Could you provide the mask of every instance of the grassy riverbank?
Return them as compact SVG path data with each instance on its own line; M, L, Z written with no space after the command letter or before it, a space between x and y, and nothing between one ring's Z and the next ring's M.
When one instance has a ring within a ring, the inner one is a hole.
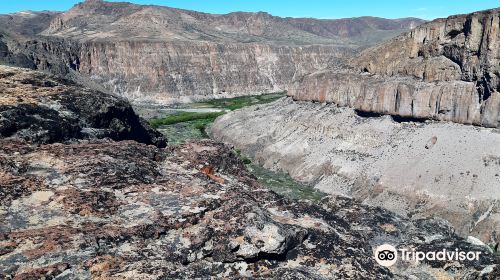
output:
M217 117L226 113L222 111L220 112L188 112L182 111L175 114L168 115L162 118L156 118L149 121L151 126L155 128L158 128L163 125L170 125L178 123L194 121L198 121L199 127L205 127L209 123L213 122Z
M228 98L207 100L207 101L193 103L189 105L192 108L215 108L223 110L230 110L230 111L253 105L264 104L272 102L276 100L285 96L285 93L274 93L270 94L258 95L235 97L236 98Z
M326 196L326 194L315 189L311 187L301 184L291 178L287 173L281 172L277 172L266 169L259 165L247 162L246 165L250 172L256 176L259 182L267 188L277 193L292 199L305 199L313 201L318 201L322 198Z
M285 93L274 93L262 95L246 96L231 98L216 99L193 103L185 104L180 104L174 107L177 111L159 118L154 118L149 120L150 125L168 136L170 146L180 144L190 140L200 139L208 137L205 131L206 127L214 121L217 117L222 115L227 112L249 106L269 103L285 96ZM207 109L214 110L209 112L204 111ZM198 113L196 110L200 110Z

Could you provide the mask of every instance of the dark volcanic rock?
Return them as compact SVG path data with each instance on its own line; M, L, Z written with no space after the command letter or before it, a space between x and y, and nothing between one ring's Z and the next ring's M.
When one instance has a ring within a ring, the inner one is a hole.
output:
M0 136L27 140L34 143L49 143L60 142L77 139L102 138L108 137L114 140L124 140L128 139L159 146L165 146L164 138L136 115L129 103L121 98L95 91L86 89L76 84L37 72L15 68L0 66Z
M21 279L57 276L66 279L144 279L243 278L247 277L291 279L382 279L415 277L429 279L444 277L478 278L479 274L490 279L498 277L498 257L491 254L486 247L472 245L454 235L453 230L443 222L430 220L411 222L382 209L369 207L347 198L330 197L318 204L289 200L261 187L247 171L236 155L221 144L205 141L187 144L176 148L160 149L130 141L117 143L100 140L84 144L54 144L37 146L19 142L1 140L0 151L0 219L0 277ZM382 243L434 250L458 248L483 252L479 262L423 262L417 265L398 264L389 270L377 264L372 256L372 249Z

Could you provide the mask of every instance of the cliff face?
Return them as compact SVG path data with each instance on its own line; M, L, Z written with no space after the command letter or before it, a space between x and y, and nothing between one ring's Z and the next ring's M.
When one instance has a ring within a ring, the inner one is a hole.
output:
M500 99L499 91L500 52L500 37L499 28L500 8L466 15L454 16L424 24L407 33L378 46L365 50L349 61L350 70L334 70L311 74L291 88L290 95L297 99L306 100L330 101L343 106L348 106L364 111L418 118L444 120L490 127L499 127Z
M430 83L406 77L390 77L374 76L367 74L359 74L346 71L324 71L311 74L290 88L289 94L296 100L328 102L350 107L360 111L394 115L410 119L430 119L478 125L488 127L499 127L500 95L495 93L486 100L481 100L481 95L475 84L471 82L459 81L438 82Z
M78 72L101 84L112 92L126 96L129 100L153 102L168 102L173 99L186 99L204 96L217 96L240 95L285 90L290 82L296 77L315 70L325 68L329 65L330 61L339 57L346 52L323 46L305 46L297 47L250 44L244 45L195 42L189 44L181 43L143 42L128 42L88 42L83 44L80 53Z
M21 43L13 41L4 45L5 52L0 54L0 59L9 64L45 71L75 79L89 86L127 97L130 101L159 103L208 97L231 96L285 90L290 82L296 78L319 69L323 69L352 51L345 49L321 45L311 46L282 46L263 44L228 44L209 42L155 42L133 41L104 41L74 42L64 38L46 38L31 39Z
M379 74L392 76L400 74L413 77L427 82L460 80L475 83L481 95L483 101L500 89L499 73L500 69L500 8L466 15L452 16L446 19L441 19L422 25L406 34L380 45L365 51L352 60L352 65L373 74Z
M157 6L144 6L127 3L111 3L100 1L86 1L63 13L47 15L36 23L31 23L29 18L11 15L20 26L34 25L34 30L44 30L36 34L18 34L20 28L10 29L9 21L0 19L0 28L11 32L3 38L3 55L0 41L0 60L12 64L69 76L89 86L102 85L105 90L122 95L137 102L166 102L211 97L228 96L286 90L293 79L326 68L344 57L352 54L354 49L367 46L393 36L422 22L417 19L390 20L371 17L335 20L299 19L275 17L266 13L249 13L237 12L224 15L215 15Z

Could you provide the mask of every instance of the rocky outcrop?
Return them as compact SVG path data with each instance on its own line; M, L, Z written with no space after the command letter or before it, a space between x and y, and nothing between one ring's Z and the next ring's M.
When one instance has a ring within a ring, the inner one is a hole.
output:
M122 95L135 102L164 103L280 91L284 91L295 78L326 68L342 58L353 53L353 49L379 42L423 22L417 19L390 20L370 17L336 20L296 19L275 17L265 13L246 13L238 12L225 15L215 15L157 6L144 6L127 3L114 3L99 1L84 1L66 12L52 16L52 21L47 25L45 18L35 25L37 30L45 23L45 29L37 35L24 34L0 39L6 47L4 56L0 45L0 61L16 65L50 72L68 77L93 88L100 85L109 92ZM30 26L29 18L12 15L18 26ZM0 16L0 29L11 30ZM17 27L9 33L16 33Z
M479 102L481 95L474 83L462 81L438 81L430 83L407 77L387 77L365 73L361 74L345 71L332 70L313 73L299 81L290 89L289 94L296 100L325 102L334 103L340 106L347 106L360 111L392 115L410 119L427 119L456 122L466 124L472 124L487 127L495 127L499 126L498 117L500 110L500 94L495 93L486 100Z
M210 141L198 142L164 150L128 141L119 143L97 141L85 144L32 146L28 144L2 141L0 148L0 178L2 197L0 207L0 277L19 279L49 277L77 279L157 279L229 278L334 279L339 277L354 279L382 279L416 277L431 279L447 277L495 279L499 275L498 258L484 246L475 245L457 237L446 223L433 220L409 221L382 209L365 206L347 198L331 197L318 204L288 200L261 187L247 171L234 152ZM372 256L373 248L383 242L420 250L470 250L482 253L479 261L452 262L432 261L415 264L400 262L389 270L377 264Z
M448 220L462 236L472 235L490 244L497 244L500 240L500 203L500 179L498 159L500 152L500 135L496 129L480 128L458 124L434 122L406 122L408 119L364 112L325 103L298 102L288 98L266 105L242 109L219 117L209 130L214 139L234 146L266 168L285 171L295 179L328 193L347 195L361 200L366 203L386 208L409 218L438 217Z
M81 139L110 138L114 140L135 140L147 144L152 144L163 147L166 142L163 136L152 128L135 114L129 103L121 98L103 93L83 88L71 82L41 73L19 68L0 66L0 134L1 138L21 139L34 143L49 143L69 141Z
M331 101L343 106L349 106L363 111L395 115L407 117L445 120L488 127L499 127L500 89L499 71L500 63L499 49L500 35L499 28L500 8L465 15L452 16L446 19L439 19L422 25L407 33L380 45L364 51L349 61L350 70L333 70L309 75L292 87L289 94L297 99L306 100Z
M365 51L352 60L352 64L373 74L381 74L391 76L401 74L412 76L427 82L461 80L475 83L481 94L482 99L485 99L500 88L499 74L500 68L500 32L499 27L500 9L493 9L464 15L452 16L446 19L440 19L424 24L413 30L390 41Z

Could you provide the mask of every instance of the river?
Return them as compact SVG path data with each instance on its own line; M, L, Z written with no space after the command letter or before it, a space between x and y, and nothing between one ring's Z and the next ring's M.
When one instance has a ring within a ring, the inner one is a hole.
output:
M180 104L164 106L148 106L134 107L137 113L150 122L155 128L166 136L170 145L179 145L190 141L209 138L205 130L208 125L210 125L217 116L232 110L237 110L244 107L269 103L281 98L285 95L281 93L270 94L210 100L202 102ZM249 171L253 173L261 184L271 190L292 199L304 199L314 201L320 200L325 194L310 187L293 180L287 173L271 171L261 166L246 155L240 154L239 150L234 152L237 152L245 163Z

